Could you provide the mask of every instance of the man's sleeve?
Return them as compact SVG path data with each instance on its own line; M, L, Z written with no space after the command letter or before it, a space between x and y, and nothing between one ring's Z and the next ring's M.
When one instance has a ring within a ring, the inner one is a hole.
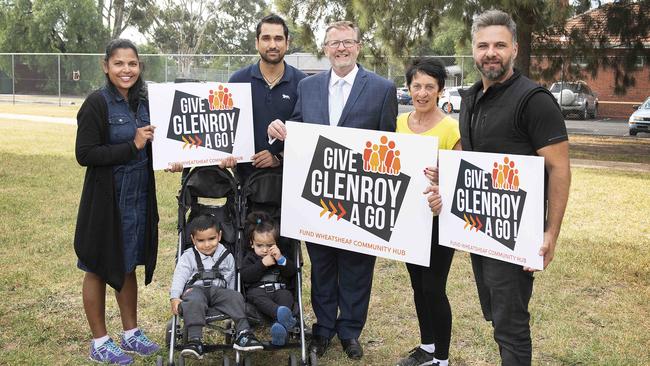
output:
M564 119L560 109L552 96L545 92L540 91L532 95L529 99L523 111L522 118L520 122L522 128L529 136L535 150L560 142L569 140Z
M302 106L301 108L302 100L302 91L303 83L304 79L298 83L297 88L297 100L292 114L290 119L288 120L301 122L303 121L302 116Z
M396 131L396 122L398 110L398 105L396 95L396 89L395 85L391 82L383 101L382 109L380 117L379 130L383 131L394 132Z

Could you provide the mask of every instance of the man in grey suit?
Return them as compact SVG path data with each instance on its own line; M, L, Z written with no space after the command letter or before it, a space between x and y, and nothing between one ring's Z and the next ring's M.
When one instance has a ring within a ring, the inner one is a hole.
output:
M306 78L298 84L298 98L291 120L317 124L394 132L397 113L396 89L394 83L366 70L356 63L361 48L358 29L352 22L342 21L328 25L323 46L325 55L329 58L332 69ZM358 340L367 317L375 261L375 257L307 242L307 249L312 263L311 278L311 293L312 305L317 321L313 326L313 337L308 349L321 357L327 349L333 336L337 334L348 357L359 360L363 355L363 350ZM268 126L269 137L285 140L286 129L282 121L276 120Z

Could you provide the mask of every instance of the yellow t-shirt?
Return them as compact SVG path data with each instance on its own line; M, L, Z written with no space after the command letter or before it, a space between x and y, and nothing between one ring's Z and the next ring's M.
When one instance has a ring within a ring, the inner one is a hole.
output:
M439 149L444 150L451 150L460 139L459 125L458 121L446 115L443 119L432 128L419 134L422 135L438 137ZM417 134L408 127L408 118L410 113L405 113L398 116L397 121L396 132L400 133Z

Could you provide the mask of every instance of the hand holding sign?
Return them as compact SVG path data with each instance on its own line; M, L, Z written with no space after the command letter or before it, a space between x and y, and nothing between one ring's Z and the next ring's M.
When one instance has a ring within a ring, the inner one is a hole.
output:
M135 145L138 150L142 150L146 145L146 141L153 141L155 126L151 125L137 128L134 140Z
M277 139L283 142L286 138L287 133L285 124L280 120L276 119L268 126L267 131L268 136L273 139Z

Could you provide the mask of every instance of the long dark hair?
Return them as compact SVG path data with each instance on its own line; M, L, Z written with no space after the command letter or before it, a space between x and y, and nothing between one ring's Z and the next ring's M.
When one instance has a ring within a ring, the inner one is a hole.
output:
M115 53L117 49L132 49L139 61L140 73L134 85L128 90L128 102L130 107L134 112L137 111L140 99L145 99L147 94L146 91L146 86L142 78L143 77L144 65L140 61L137 49L134 43L127 39L114 39L107 44L105 52L104 62L108 63L109 58ZM108 74L105 74L108 86L115 92L117 92L115 85L110 80Z

